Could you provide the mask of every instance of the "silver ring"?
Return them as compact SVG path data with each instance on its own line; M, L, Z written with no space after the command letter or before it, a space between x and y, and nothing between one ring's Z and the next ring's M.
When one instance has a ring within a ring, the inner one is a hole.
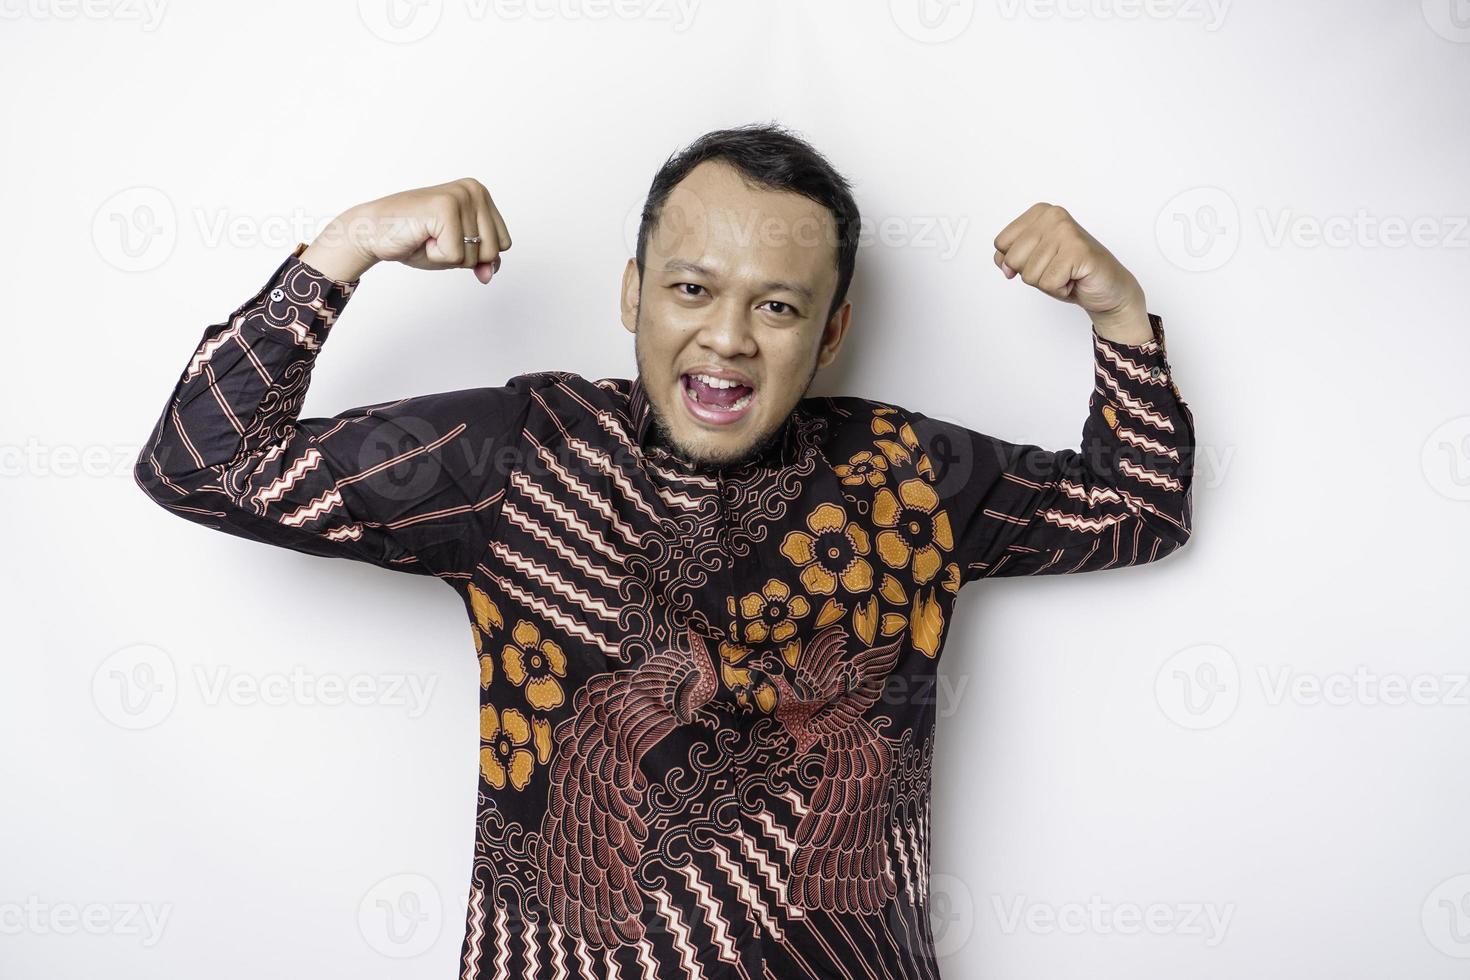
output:
M467 244L477 244L482 241L481 236L465 236L462 241Z

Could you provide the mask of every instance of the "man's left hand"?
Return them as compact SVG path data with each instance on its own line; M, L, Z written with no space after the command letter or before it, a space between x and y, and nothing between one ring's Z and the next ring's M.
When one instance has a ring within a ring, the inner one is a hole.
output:
M1063 207L1038 202L1014 220L996 236L994 262L1009 279L1018 275L1028 284L1057 299L1076 304L1088 313L1099 336L1122 344L1140 344L1154 338L1147 316L1145 295L1138 281L1112 254L1075 221Z

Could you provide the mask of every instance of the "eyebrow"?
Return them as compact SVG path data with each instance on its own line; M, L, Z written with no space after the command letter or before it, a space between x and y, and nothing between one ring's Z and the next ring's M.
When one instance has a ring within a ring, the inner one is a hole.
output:
M691 261L680 259L671 259L664 264L663 272L685 272L710 278L715 278L714 272L706 267ZM813 293L811 289L801 284L785 281L773 280L761 284L762 291L785 290L798 294L809 302L813 300Z

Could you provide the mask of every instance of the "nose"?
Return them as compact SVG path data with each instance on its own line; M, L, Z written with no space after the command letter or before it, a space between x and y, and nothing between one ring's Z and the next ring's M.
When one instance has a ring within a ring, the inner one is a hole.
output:
M722 358L750 357L756 353L756 345L749 312L736 302L727 300L709 306L707 317L701 325L698 336L700 345Z

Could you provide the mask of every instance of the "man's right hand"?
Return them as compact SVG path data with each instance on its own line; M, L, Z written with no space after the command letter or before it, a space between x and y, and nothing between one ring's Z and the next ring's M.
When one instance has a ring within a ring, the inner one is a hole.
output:
M330 278L344 282L355 281L379 261L394 261L419 269L471 268L482 283L488 283L500 266L500 254L512 246L507 228L484 185L470 177L442 184L400 192L350 208L334 219L300 256L300 260ZM479 244L463 242L464 238L479 235Z

